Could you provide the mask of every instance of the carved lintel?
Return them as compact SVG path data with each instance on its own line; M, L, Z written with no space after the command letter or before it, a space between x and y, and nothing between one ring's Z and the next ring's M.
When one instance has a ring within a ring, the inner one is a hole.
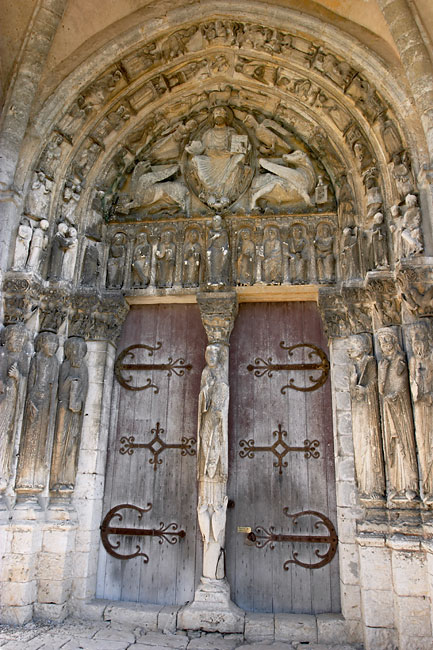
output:
M228 344L238 309L237 294L233 291L221 293L205 292L201 292L197 294L197 302L199 306L202 320L208 339L209 343L219 343Z

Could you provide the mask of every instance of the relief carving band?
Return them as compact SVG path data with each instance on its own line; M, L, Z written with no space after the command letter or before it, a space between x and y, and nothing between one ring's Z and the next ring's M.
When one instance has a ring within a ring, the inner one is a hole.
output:
M378 386L381 399L385 460L388 484L388 499L393 500L412 500L418 495L418 475L411 402L409 390L409 383L407 363L396 334L391 329L385 328L378 332L378 339L382 355L378 365Z
M65 359L62 364L59 372L57 416L56 420L50 479L50 490L59 493L70 493L74 490L84 412L85 403L88 387L88 371L84 358L87 352L87 346L84 340L78 337L70 337L64 344Z
M212 344L207 346L205 355L206 365L202 373L198 412L198 475L199 487L198 518L204 544L203 559L203 577L213 579L221 579L225 577L224 558L224 545L227 501L226 488L228 469L228 421L229 387L225 378L226 370L224 357L226 353L222 345Z
M3 344L0 350L0 480L0 492L5 489L11 473L11 463L18 408L20 401L24 381L28 371L28 355L25 348L28 340L28 333L23 324L15 324L6 326L2 333Z
M348 354L351 361L349 380L352 405L352 423L355 454L355 463L357 480L361 499L383 499L385 490L385 482L381 435L376 360L372 353L372 345L370 335L366 334L360 334L350 337L349 342Z
M414 406L415 432L420 464L423 498L424 503L433 505L433 434L432 430L433 414L433 368L431 323L426 320L413 324L410 329L410 339L412 350L412 355L409 361L411 393Z
M189 157L187 163L189 172L188 179L193 190L200 199L210 207L219 210L227 207L235 201L246 189L251 178L252 171L248 163L251 145L246 131L237 123L237 128L233 128L233 114L230 108L223 106L217 106L213 110L210 118L212 125L196 135L192 141L186 146L186 151Z
M16 493L38 493L44 489L47 477L47 448L52 406L56 392L59 363L56 356L58 345L58 338L53 332L42 332L35 338L35 354L31 361L29 375L19 455L16 484Z

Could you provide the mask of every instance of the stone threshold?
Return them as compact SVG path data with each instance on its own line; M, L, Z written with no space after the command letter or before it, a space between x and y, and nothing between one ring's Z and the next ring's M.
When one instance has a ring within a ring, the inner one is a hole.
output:
M328 613L315 615L283 613L279 614L257 613L245 612L243 632L238 636L248 642L289 642L331 644L343 644L352 643L356 640L350 639L344 617L340 614ZM138 627L147 632L162 632L168 634L174 634L179 630L178 623L178 615L184 606L167 606L152 604L95 599L84 603L79 607L79 611L71 612L72 616L94 621L104 621L123 626Z

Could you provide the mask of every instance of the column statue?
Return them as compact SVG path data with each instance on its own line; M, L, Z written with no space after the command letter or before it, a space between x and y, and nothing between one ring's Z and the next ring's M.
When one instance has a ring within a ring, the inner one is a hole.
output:
M84 358L87 352L87 345L81 337L71 337L65 342L64 347L65 358L60 369L58 387L58 401L53 450L51 465L50 490L59 493L71 493L74 489L85 404L88 388L88 371Z
M377 367L376 360L372 353L372 347L370 335L366 334L361 334L350 337L348 353L351 362L349 379L352 408L352 424L357 482L361 498L366 499L383 499L385 490L384 465L382 447L377 378Z
M378 367L378 386L381 399L385 460L388 483L388 499L397 501L412 500L418 495L418 476L411 402L409 390L409 383L407 363L396 334L390 329L386 328L378 331L378 339L382 354Z

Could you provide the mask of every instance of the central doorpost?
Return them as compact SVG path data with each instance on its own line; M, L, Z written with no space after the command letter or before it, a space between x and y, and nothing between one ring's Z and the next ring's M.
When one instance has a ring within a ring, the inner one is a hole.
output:
M225 575L225 537L226 525L228 465L228 418L229 398L228 345L238 307L236 292L202 292L196 296L208 341L205 355L206 365L202 373L198 409L198 460L197 464L198 496L197 516L203 542L203 560L202 575L192 603L179 612L179 625L185 629L201 629L207 631L230 632L243 632L244 612L230 600L230 588Z

